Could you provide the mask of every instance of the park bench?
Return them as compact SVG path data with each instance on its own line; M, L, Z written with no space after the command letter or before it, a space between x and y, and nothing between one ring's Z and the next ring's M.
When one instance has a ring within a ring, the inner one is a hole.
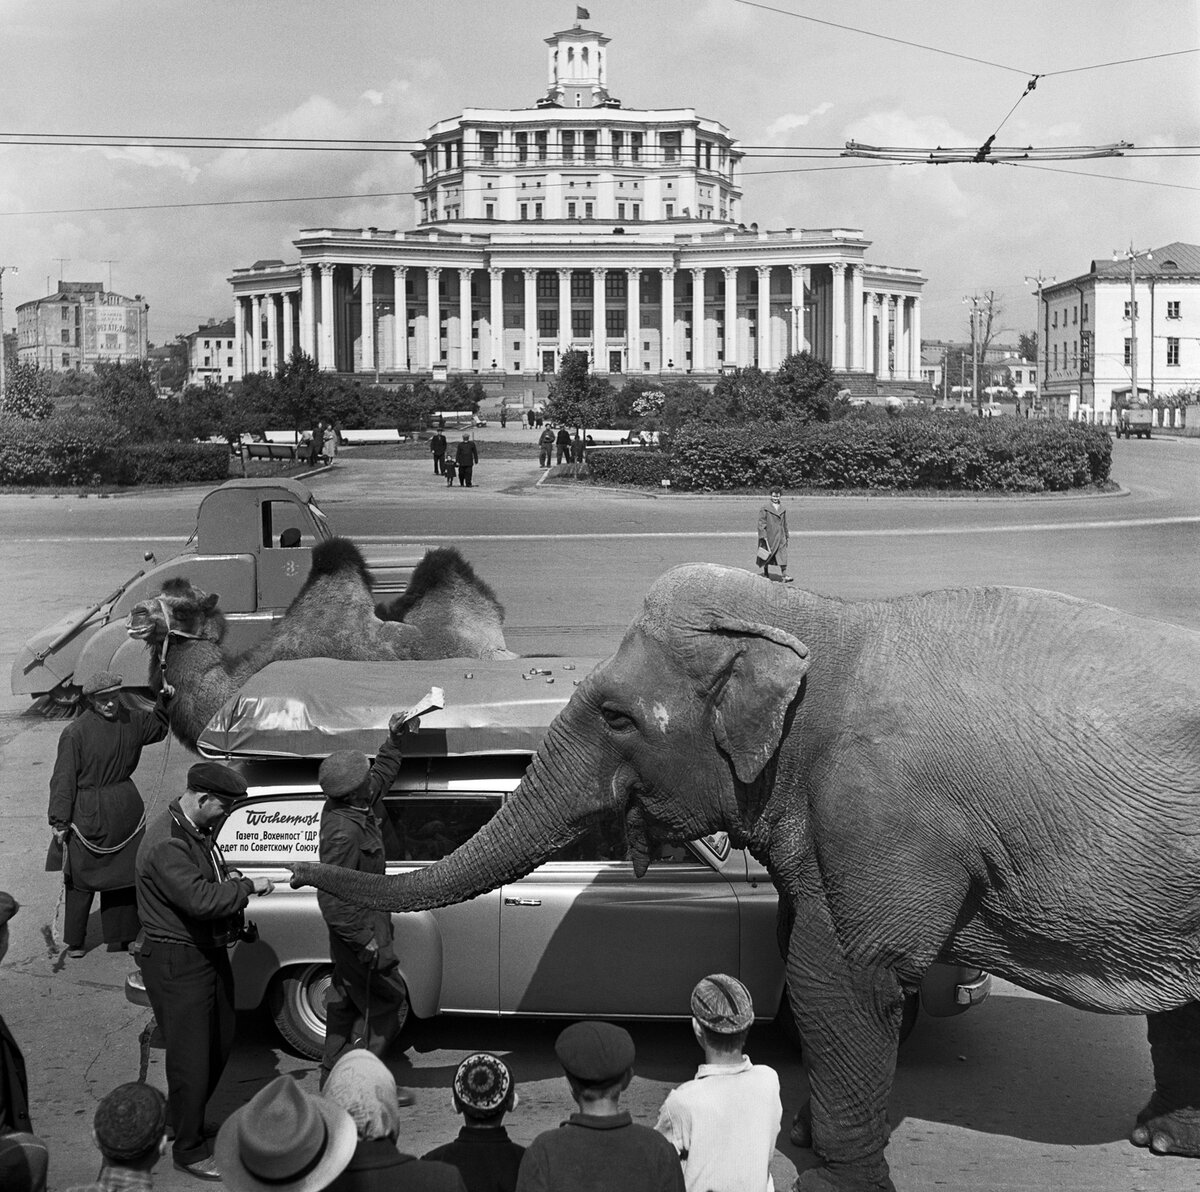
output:
M367 428L363 429L344 429L339 431L339 438L343 446L350 446L374 444L395 444L405 441L406 436L402 435L394 428Z
M295 444L270 442L251 442L244 445L248 459L294 460L296 456L296 449Z

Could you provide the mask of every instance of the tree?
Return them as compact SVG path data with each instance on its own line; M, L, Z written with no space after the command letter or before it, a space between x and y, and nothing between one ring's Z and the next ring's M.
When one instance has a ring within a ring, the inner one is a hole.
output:
M299 433L315 427L318 422L329 417L328 410L332 394L329 379L319 368L315 359L296 347L274 378L270 378L264 388L273 389L273 400L269 409L289 428Z
M723 373L714 386L712 393L713 401L709 421L716 422L724 421L741 422L756 420L780 420L782 416L770 377L755 365L739 367Z
M168 358L158 365L154 379L158 388L180 393L185 388L189 365L189 344L186 336L178 335L172 343L165 345L169 354Z
M589 375L588 355L581 351L563 352L558 371L550 382L545 414L549 421L581 429L609 426L615 414L616 404L616 392L608 382Z
M838 402L839 387L829 366L806 351L787 356L774 376L775 398L785 417L799 418L803 420L829 421Z
M174 419L175 409L158 398L150 365L144 360L122 363L100 363L96 364L95 402L97 411L112 418L133 443L165 439L179 432Z
M454 411L464 411L470 409L471 398L467 381L459 374L454 374L448 380L442 392L443 409Z
M24 419L42 421L55 410L50 394L50 374L35 364L14 363L6 374L3 405L0 412Z
M1018 336L1018 351L1023 360L1036 362L1038 358L1038 333L1035 331L1030 333L1024 332Z

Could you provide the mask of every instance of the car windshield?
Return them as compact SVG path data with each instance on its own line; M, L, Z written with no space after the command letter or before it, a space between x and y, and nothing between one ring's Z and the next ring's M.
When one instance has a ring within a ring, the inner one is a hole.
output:
M309 498L308 507L313 517L316 528L316 534L319 539L324 540L331 539L334 535L326 517L314 498Z

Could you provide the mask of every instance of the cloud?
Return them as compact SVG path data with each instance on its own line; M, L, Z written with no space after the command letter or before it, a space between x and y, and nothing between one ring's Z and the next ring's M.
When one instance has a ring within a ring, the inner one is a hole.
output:
M806 114L787 113L778 117L767 126L763 136L763 143L770 145L784 144L795 130L806 126L814 119L824 115L832 110L834 106L831 102L825 101L820 104L812 111Z
M95 146L79 147L75 151L81 153L97 153L109 161L129 163L151 170L175 172L188 183L194 183L200 173L199 168L192 163L186 154L174 149L161 149L148 145L136 146Z

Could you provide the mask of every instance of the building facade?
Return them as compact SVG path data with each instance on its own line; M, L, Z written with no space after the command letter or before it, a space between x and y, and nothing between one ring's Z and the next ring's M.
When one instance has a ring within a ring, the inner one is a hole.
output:
M1039 352L1044 373L1043 394L1075 416L1111 423L1115 402L1128 401L1135 388L1142 401L1168 399L1179 391L1200 386L1200 246L1176 242L1129 257L1093 261L1087 274L1043 288L1039 314Z
M106 290L100 282L60 282L57 291L47 296L17 306L18 360L52 371L92 371L97 363L115 363L145 360L148 349L148 305L139 294L131 298Z
M236 380L241 375L236 368L236 322L231 318L223 321L211 320L186 336L188 347L188 366L186 384L191 385L202 385L206 383L225 384Z
M472 109L432 127L414 155L419 174L411 230L306 228L296 241L298 263L264 262L234 272L235 336L241 370L276 369L297 346L332 371L393 375L453 372L499 376L552 372L566 350L586 350L595 373L711 377L737 365L774 369L791 353L807 349L840 371L916 380L920 377L920 298L924 280L915 269L871 264L862 232L851 228L762 230L742 222L741 149L726 127L689 109L628 110L608 92L608 37L577 25L546 38L548 87L532 107L514 110Z

